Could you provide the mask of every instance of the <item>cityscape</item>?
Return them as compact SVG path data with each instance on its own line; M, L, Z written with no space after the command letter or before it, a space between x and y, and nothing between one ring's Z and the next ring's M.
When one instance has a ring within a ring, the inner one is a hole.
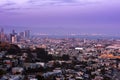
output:
M58 38L48 37L46 35L41 37L37 35L31 35L30 30L25 30L22 32L17 33L15 30L12 30L10 34L6 34L4 31L4 28L1 28L0 33L0 80L119 80L120 78L119 76L120 72L120 40L118 39L106 39L103 38L99 39L94 39L74 37L62 37Z
M120 0L0 0L0 80L120 80Z
M25 39L30 39L30 30L26 30L22 32L18 33L14 30L12 30L10 34L7 34L4 32L4 28L1 28L0 33L0 41L2 42L6 42L15 43L20 42Z

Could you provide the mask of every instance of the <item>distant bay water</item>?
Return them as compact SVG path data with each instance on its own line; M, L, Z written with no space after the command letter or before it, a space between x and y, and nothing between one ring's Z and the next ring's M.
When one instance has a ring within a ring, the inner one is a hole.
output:
M85 35L73 35L75 36L71 35L38 35L35 37L44 38L55 38L59 39L66 38L74 38L87 39L120 39L120 36L103 36L95 35L97 36Z

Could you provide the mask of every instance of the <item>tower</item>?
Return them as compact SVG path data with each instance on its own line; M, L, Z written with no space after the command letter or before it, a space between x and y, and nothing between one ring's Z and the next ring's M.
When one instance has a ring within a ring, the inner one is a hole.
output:
M16 43L18 40L18 36L16 32L14 31L16 30L12 30L12 33L10 35L10 42L12 43Z
M2 41L3 42L5 37L4 30L5 29L1 28L0 33L0 41Z
M25 30L25 38L28 39L30 38L30 30Z
M12 35L14 34L10 34L10 42L12 43L16 43L17 41L17 35L16 34Z

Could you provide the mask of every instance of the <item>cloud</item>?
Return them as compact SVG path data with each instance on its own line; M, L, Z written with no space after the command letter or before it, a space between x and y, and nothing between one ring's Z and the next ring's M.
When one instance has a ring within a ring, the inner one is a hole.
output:
M97 2L102 0L0 0L0 5L9 6L16 5L21 7L22 6L27 6L31 7L32 4L32 6L37 5L45 6L48 5L74 5L84 3L93 2Z
M60 6L60 5L63 5L63 6L68 5L69 6L69 5L83 4L83 3L91 2L90 0L85 0L83 1L83 0L29 0L28 3L33 4L33 5L57 5ZM92 2L93 2L93 1Z
M86 5L95 4L107 2L108 4L110 1L108 0L0 0L0 8L1 8L6 11L8 10L9 11L15 11L16 9L16 11L20 10L24 10L31 9L40 8L44 6L79 6L83 5L81 6ZM119 0L111 0L111 2L111 3L114 2Z

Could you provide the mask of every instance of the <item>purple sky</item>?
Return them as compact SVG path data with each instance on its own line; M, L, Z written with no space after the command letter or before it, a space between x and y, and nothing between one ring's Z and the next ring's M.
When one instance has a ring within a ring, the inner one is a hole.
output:
M66 33L88 33L115 34L120 34L119 29L120 31L120 0L0 0L0 24L3 28L5 24L7 26L6 28L8 29L8 26L15 26L16 27L10 27L9 29L13 28L17 29L16 28L20 29L21 27L18 26L22 26L30 29L35 33L39 33L37 32L44 33L59 33L57 34Z

